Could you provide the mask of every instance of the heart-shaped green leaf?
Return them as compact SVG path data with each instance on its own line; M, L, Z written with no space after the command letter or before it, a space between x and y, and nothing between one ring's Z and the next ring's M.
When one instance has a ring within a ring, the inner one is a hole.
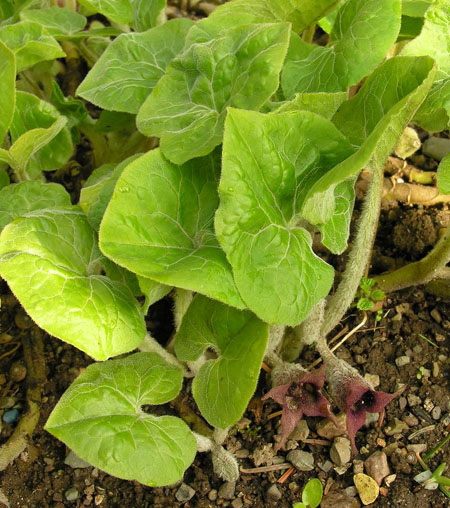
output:
M217 154L190 161L182 166L173 165L163 157L160 150L156 149L149 152L127 166L118 180L113 196L103 218L100 230L100 245L103 252L120 265L139 275L151 278L164 284L196 291L239 308L245 308L234 283L231 268L215 237L213 226L213 217L218 204L217 185L219 166Z
M227 105L249 109L259 109L278 88L279 74L287 49L290 27L288 23L275 23L238 26L221 31L218 37L202 43L193 44L171 62L166 73L158 83L139 111L137 118L138 129L147 136L157 136L161 138L161 149L166 157L174 163L181 164L192 158L208 154L222 141Z
M182 373L180 369L169 365L155 353L138 353L123 359L111 360L103 363L91 365L75 381L64 394L50 416L45 426L46 430L68 445L78 455L91 464L117 477L129 480L136 480L145 485L158 486L172 484L181 478L185 469L191 464L196 452L196 441L188 427L181 419L171 416L159 417L143 412L142 404L163 404L176 397L182 386Z
M329 292L333 279L334 270L312 252L310 233L302 227L301 214L308 188L328 170L354 152L348 141L328 120L316 114L304 111L266 115L242 110L229 109L224 135L222 176L219 188L220 206L216 214L216 234L232 266L236 284L245 304L263 320L273 324L297 325L307 316L314 305Z
M178 358L184 361L195 361L208 347L217 355L217 359L208 360L200 369L193 382L192 388L194 397L202 414L210 424L218 428L225 428L235 424L242 416L255 390L268 338L268 325L261 321L249 311L240 311L197 294L188 308L175 339L175 350Z
M0 112L0 145L2 145L5 135L9 128L13 117L15 105L15 91L16 71L15 58L13 52L4 44L0 40Z
M101 275L103 257L97 247L97 235L89 224L85 215L76 209L37 210L14 221L5 227L0 237L0 274L6 281L32 319L43 329L82 350L97 360L102 360L135 349L142 341L146 332L144 320L138 304L129 290L122 284Z
M28 9L21 12L20 15L21 20L34 22L39 24L44 27L49 34L57 37L60 35L70 35L83 30L86 25L87 21L86 17L67 8L54 6L53 7L34 9Z

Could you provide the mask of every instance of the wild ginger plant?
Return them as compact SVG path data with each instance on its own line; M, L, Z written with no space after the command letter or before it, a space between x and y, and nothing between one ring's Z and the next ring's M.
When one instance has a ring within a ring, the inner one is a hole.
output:
M115 0L105 3L83 0L79 13L67 6L37 9L39 2L4 9L0 29L1 70L0 160L14 181L0 178L0 273L37 326L100 361L81 374L58 402L45 428L87 461L113 475L152 486L170 484L180 479L197 452L211 451L215 471L229 481L238 477L237 460L221 446L228 431L242 416L256 388L263 359L272 367L273 388L265 395L283 405L280 447L302 415L334 418L332 403L347 413L347 431L356 454L355 434L365 421L365 412L380 412L398 394L375 391L354 368L332 354L325 340L352 304L368 265L379 217L384 164L407 125L413 123L436 132L448 127L450 111L450 57L433 37L450 47L448 2L437 0L430 4L395 0L347 0L335 7L335 0L235 0L219 7L207 18L197 22L181 18L164 22L164 2L141 3ZM69 160L81 135L90 143L97 166L86 182L76 206L62 186L46 182L45 172L70 167ZM380 277L379 286L386 291L447 275L450 242L448 231L419 269ZM170 293L174 296L176 331L173 354L159 344L146 330L145 316L150 305ZM194 433L177 415L158 416L142 408L173 401L189 382L200 413L212 429ZM94 120L82 100L64 96L55 79L62 72L55 59L66 55L92 65L75 94L104 111ZM355 200L354 183L362 170L370 173L370 183L350 248L349 233ZM312 236L317 231L323 244L333 255L348 252L346 269L337 285L335 269L313 249ZM309 374L297 361L302 344L315 345L325 365ZM329 33L327 46L314 45L309 36L317 22ZM448 159L443 160L438 175L441 192L450 192ZM96 28L82 13L103 13L112 26ZM414 35L405 30L405 16L416 17L424 25ZM326 380L331 401L320 393ZM289 326L295 339L284 340Z

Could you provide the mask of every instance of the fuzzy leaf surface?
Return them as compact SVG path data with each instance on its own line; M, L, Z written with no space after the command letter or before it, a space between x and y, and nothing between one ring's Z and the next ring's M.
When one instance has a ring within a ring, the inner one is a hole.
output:
M320 115L328 119L331 119L341 104L346 100L347 96L346 92L338 92L334 93L297 93L293 99L282 104L272 112L277 113L302 110L312 112Z
M77 94L96 105L104 109L131 113L137 113L147 97L164 74L169 63L183 48L186 34L193 22L187 19L174 19L165 24L142 33L127 33L121 35L111 43L77 89Z
M71 203L70 196L62 185L54 183L45 183L37 181L27 181L9 185L0 190L0 231L8 224L15 219L32 211L46 208L63 207L70 207Z
M171 484L179 480L196 455L196 441L188 426L179 418L171 416L159 417L143 412L142 405L167 403L178 395L182 384L182 373L179 368L168 365L159 355L152 353L137 353L124 358L90 365L74 382L64 394L50 416L45 426L46 430L61 440L87 462L119 478L138 481L147 486L159 486Z
M350 86L356 84L380 63L396 40L400 27L401 0L350 0L341 7L330 35L330 42L327 48L306 43L295 34L292 35L289 49L282 75L282 88L286 97L291 98L296 92L332 92L345 91Z
M225 128L222 175L219 188L220 202L215 224L217 236L232 266L236 284L243 299L249 308L265 321L274 324L297 325L307 316L311 309L331 288L334 270L313 253L311 235L299 223L308 190L324 173L354 152L349 143L330 121L313 113L304 111L265 115L248 111L229 109Z
M261 321L249 311L240 311L197 294L187 310L175 339L175 350L178 358L185 361L195 361L209 347L217 353L217 359L208 360L200 369L193 382L193 395L202 414L211 425L222 429L235 424L242 416L255 390L268 338L268 325Z
M0 83L0 109L1 113L0 118L0 144L1 146L11 123L13 117L15 105L15 92L16 70L15 58L13 52L4 44L0 41L0 74L1 78Z
M0 273L32 319L47 332L82 350L97 360L104 360L112 356L127 352L137 347L145 336L145 324L136 300L126 287L101 275L103 257L97 246L97 235L90 226L85 215L76 209L49 209L36 211L16 220L5 227L0 237ZM64 319L55 319L55 315L64 317Z
M438 167L437 174L437 183L439 191L444 194L450 194L450 154L447 154L441 161Z
M153 279L164 284L183 288L201 293L239 308L245 308L234 283L231 268L215 237L213 226L213 217L218 204L217 185L219 166L217 154L190 161L182 166L175 165L165 159L158 148L142 156L127 166L118 180L115 190L100 227L100 247L107 256L136 274Z
M132 0L132 4L134 15L133 27L134 27L136 31L144 31L163 23L166 18L165 14L166 0ZM177 43L174 39L172 42Z
M288 23L258 24L238 26L221 31L218 37L203 43L193 44L171 62L167 70L141 108L137 117L138 129L147 136L157 136L161 138L161 149L165 156L174 163L181 164L192 158L208 154L222 142L223 130L227 107L231 106L247 109L259 109L278 88L279 74L287 48L290 28Z
M33 22L37 23L44 27L49 34L56 37L60 35L71 35L84 29L86 25L87 21L86 17L66 8L56 7L50 7L46 8L32 9L22 11L20 15L21 20Z
M66 56L60 45L40 24L29 21L23 21L18 23L0 28L0 41L4 43L15 54L16 62L16 71L18 72L34 65L39 62L59 58Z
M121 24L127 24L133 22L133 10L131 0L79 0L79 3L90 10L102 14L110 20L110 21Z

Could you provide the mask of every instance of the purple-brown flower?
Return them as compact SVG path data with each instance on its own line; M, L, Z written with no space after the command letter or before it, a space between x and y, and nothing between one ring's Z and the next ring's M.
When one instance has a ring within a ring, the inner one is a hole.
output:
M344 361L333 356L332 358L327 358L327 380L329 384L330 393L337 406L346 413L347 430L354 454L358 452L355 442L355 433L365 424L366 418L366 413L382 413L385 407L405 389L403 388L392 394L380 391L375 391L371 385L352 367Z
M298 423L304 415L328 417L338 426L335 417L331 411L329 402L320 392L324 384L326 367L324 364L321 368L311 372L304 370L298 370L292 380L288 383L276 386L269 391L261 400L271 398L283 406L281 422L281 439L275 449L276 452L281 448Z

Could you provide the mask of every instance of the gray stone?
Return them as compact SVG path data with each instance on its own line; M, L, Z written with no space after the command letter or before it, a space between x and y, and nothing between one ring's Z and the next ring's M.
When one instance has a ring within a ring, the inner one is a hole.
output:
M365 425L369 425L373 423L376 423L379 419L379 413L372 413L366 412Z
M328 473L333 466L332 462L328 460L324 461L326 462L319 462L318 465L320 469L326 473Z
M346 495L344 491L333 490L324 496L320 505L321 508L359 508L360 504L357 498Z
M330 456L333 462L338 466L342 466L346 464L350 461L351 457L351 445L350 441L346 438L342 437L336 437L330 450Z
M243 448L235 452L235 457L239 459L241 459L249 457L250 453L248 449Z
M440 372L440 370L438 362L433 362L433 364L432 373L433 377L438 377Z
M395 362L398 368L402 367L410 363L410 358L407 356L400 356L395 359Z
M359 473L363 473L364 467L364 462L361 460L355 459L353 462L353 471L355 474Z
M397 474L389 474L385 479L385 483L388 488L395 480L397 476Z
M312 454L301 450L291 450L287 455L287 459L294 467L300 471L310 471L314 469L314 458Z
M195 490L190 486L184 483L182 483L175 494L176 499L180 502L186 502L190 500L195 494Z
M233 499L235 494L236 482L224 482L219 489L218 494L219 497L225 499Z
M340 427L336 427L332 421L328 419L324 419L319 422L316 427L316 431L318 435L326 439L330 440L336 437L344 435L346 432L346 414L342 412L335 416Z
M302 441L308 437L310 431L307 424L306 420L302 419L297 425L289 436L289 439L297 441Z
M92 467L92 465L82 459L76 454L72 451L70 451L65 460L64 463L69 466L75 469L76 468L83 468Z
M404 397L400 397L399 400L399 408L402 412L406 407L407 403L407 399Z
M364 463L367 474L371 477L380 485L381 485L383 479L390 474L390 471L388 463L387 456L383 451L377 451L371 455Z
M74 501L79 498L79 493L77 489L73 487L65 491L65 497L67 501Z
M267 500L273 502L277 501L281 499L282 495L276 484L272 484L268 489L266 493Z
M378 387L380 384L380 379L379 375L375 374L366 373L364 376L364 377L369 384L374 388Z
M407 450L412 452L414 453L419 452L417 453L422 453L426 451L427 449L427 444L425 443L419 443L417 444L408 444L407 446Z
M406 415L401 419L410 427L413 427L419 424L419 421L417 417L410 413Z
M414 407L421 404L421 398L414 394L408 394L407 396L407 400L410 407Z
M441 416L442 411L440 407L439 406L435 406L437 407L434 407L431 413L432 418L435 420L439 420Z
M450 139L444 138L440 138L435 136L431 136L423 143L422 150L423 154L433 158L438 161L442 160L446 154L450 152Z
M346 488L345 487L344 491L347 496L352 497L356 497L357 493L357 491L355 487L354 486L350 486Z
M384 431L388 436L392 436L396 434L400 434L405 431L409 429L409 427L406 423L402 421L395 417L394 422L392 422L386 427Z

